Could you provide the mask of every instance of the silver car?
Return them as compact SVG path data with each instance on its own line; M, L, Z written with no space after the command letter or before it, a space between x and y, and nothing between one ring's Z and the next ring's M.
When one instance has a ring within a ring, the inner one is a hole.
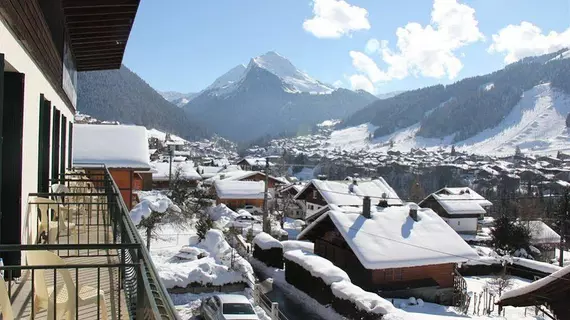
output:
M232 294L219 294L202 300L201 309L202 317L207 320L259 320L252 305L246 297L242 295Z

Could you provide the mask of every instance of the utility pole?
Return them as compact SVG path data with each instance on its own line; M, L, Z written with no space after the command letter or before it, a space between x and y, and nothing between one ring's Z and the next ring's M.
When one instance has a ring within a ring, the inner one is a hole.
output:
M268 191L269 175L268 177L269 171L269 159L270 158L266 157L265 172L265 183L264 192L263 213L263 232L270 233L270 226L268 216L268 207L267 203L268 199Z
M174 151L172 146L170 146L169 149L169 188L173 187L172 186L172 167L173 155Z
M569 194L569 190L567 187L564 193L564 205L563 214L565 214L560 217L560 223L559 221L560 229L560 234L559 257L559 266L562 267L564 266L564 251L565 247L564 247L566 228L566 219L568 218Z

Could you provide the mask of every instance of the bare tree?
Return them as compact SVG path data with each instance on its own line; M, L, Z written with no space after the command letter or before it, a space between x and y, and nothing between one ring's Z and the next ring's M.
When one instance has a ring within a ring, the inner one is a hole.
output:
M496 293L499 298L503 293L505 291L509 289L513 286L513 283L511 277L504 272L499 277L491 279L492 280L487 281L486 286L491 292Z

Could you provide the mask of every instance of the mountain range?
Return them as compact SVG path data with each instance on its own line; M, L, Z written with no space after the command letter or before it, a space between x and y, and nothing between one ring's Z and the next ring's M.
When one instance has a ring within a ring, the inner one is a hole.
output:
M92 116L100 120L117 121L122 123L142 125L148 128L154 128L175 134L187 139L196 139L209 136L211 132L204 126L191 118L180 108L166 100L140 77L123 65L119 70L113 70L82 72L78 73L78 111Z
M274 135L286 132L293 134L305 131L316 123L333 118L345 118L378 99L365 91L353 91L345 89L339 89L315 79L304 72L299 70L287 59L274 51L251 59L247 66L240 64L220 77L182 108L190 115L200 120L207 126L220 135L234 141L243 142L269 135Z
M181 107L185 105L196 96L199 94L193 92L189 93L182 93L174 91L161 91L163 92L159 92L159 93L163 98L179 107Z

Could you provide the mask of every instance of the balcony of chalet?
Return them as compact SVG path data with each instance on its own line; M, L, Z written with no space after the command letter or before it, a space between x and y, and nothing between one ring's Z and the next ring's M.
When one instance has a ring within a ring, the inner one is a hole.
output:
M151 259L130 217L120 192L106 167L70 170L52 185L50 193L30 194L27 200L27 211L23 219L22 233L26 239L20 244L0 244L0 253L21 256L21 263L17 265L5 265L0 268L4 275L0 288L0 308L3 319L177 319L176 312L165 289L161 284Z

